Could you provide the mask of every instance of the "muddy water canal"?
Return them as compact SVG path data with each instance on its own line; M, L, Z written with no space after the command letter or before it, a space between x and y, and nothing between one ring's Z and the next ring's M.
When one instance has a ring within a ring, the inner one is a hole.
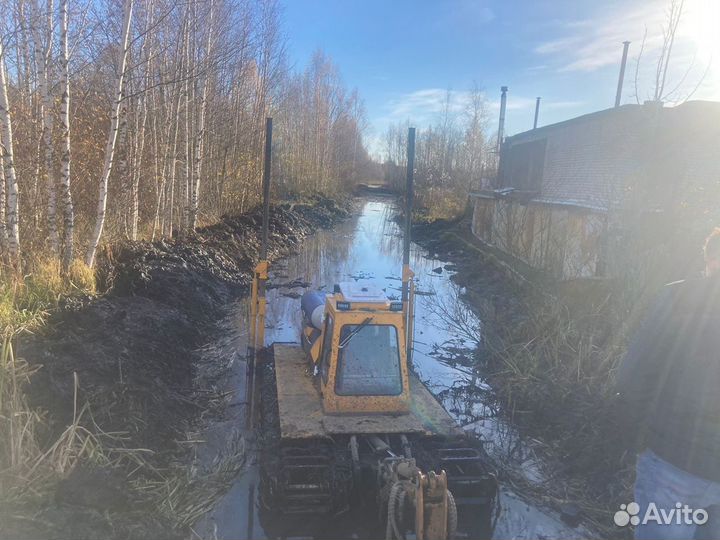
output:
M510 426L502 422L492 404L492 390L484 383L481 372L474 369L477 347L482 331L482 323L464 300L462 289L451 280L453 265L435 258L420 246L412 244L411 265L417 280L416 328L412 368L465 430L485 440L488 453L503 468L512 467L521 472L529 482L540 483L546 481L527 447ZM361 199L357 215L328 231L321 231L306 240L298 254L272 265L268 301L266 344L277 342L297 342L301 326L300 295L309 288L332 291L334 283L367 279L382 288L390 299L400 296L402 248L402 230L392 219L395 211L392 198ZM260 511L257 497L258 473L251 436L243 432L245 393L246 307L240 303L225 323L224 339L207 346L206 355L214 361L230 367L230 376L225 380L232 399L227 418L212 423L204 435L206 442L201 449L201 459L211 460L234 438L245 435L249 464L208 516L193 528L201 538L239 539L272 537ZM542 508L529 497L507 487L501 482L501 512L494 534L494 538L575 538L587 535L581 530L568 527L553 511ZM330 519L315 533L317 538L367 538L374 534L359 524L334 525Z

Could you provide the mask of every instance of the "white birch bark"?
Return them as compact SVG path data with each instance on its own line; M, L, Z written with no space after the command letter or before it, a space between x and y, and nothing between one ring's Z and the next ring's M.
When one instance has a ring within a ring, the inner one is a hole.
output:
M138 233L139 211L139 188L145 143L145 136L148 113L147 100L144 96L142 102L141 117L138 128L139 129L138 140L133 161L133 165L131 189L131 225L130 236L133 241L137 240Z
M128 165L128 114L129 108L127 99L122 99L119 115L118 138L116 143L117 161L117 176L120 182L121 192L119 203L123 226L123 230L127 238L129 238L129 217L128 213L129 205L129 200ZM125 88L129 88L129 93L132 94L133 90L132 80L125 82ZM133 59L130 59L131 64Z
M187 229L189 214L189 191L191 184L191 176L192 172L191 163L191 131L190 84L191 76L190 57L189 22L188 25L188 30L185 36L185 49L186 59L184 97L185 146L184 178L181 183L180 200L181 210L179 228L180 234L184 234ZM186 17L189 17L189 13L186 13Z
M130 29L134 0L124 0L124 17L121 40L121 59L116 87L115 99L113 105L110 128L105 153L105 162L99 184L99 192L96 216L96 224L86 255L86 264L91 267L94 265L95 257L104 227L107 203L108 180L113 168L115 148L118 135L119 114L123 97L123 89L128 51Z
M68 269L74 257L74 212L71 189L70 171L71 163L70 132L70 95L69 72L68 23L68 0L61 0L61 29L60 33L61 47L60 63L61 69L61 86L62 90L60 107L61 147L60 185L63 211L63 236L62 261L64 270Z
M39 16L41 12L36 0L33 7L38 19L33 26L33 34L35 45L35 49L40 56L38 63L38 88L40 95L40 103L42 142L46 180L47 204L47 217L48 233L51 250L54 256L59 253L59 239L56 216L56 189L54 169L53 148L53 131L54 127L52 85L50 74L53 34L53 20L54 4L53 0L48 0L46 7L46 27L45 42L43 41Z
M150 69L152 53L151 49L152 45L149 32L154 20L154 1L150 0L147 7L147 12L143 43L139 55L144 64L142 104L138 126L139 132L133 160L131 191L131 229L130 234L133 241L137 241L138 233L139 211L139 187L145 147L146 130L148 115L148 100L147 93L150 87L151 73Z
M180 100L181 94L179 91L175 105L173 136L169 156L169 170L168 191L165 222L164 223L164 235L169 238L172 237L173 229L174 190L177 164L177 146L180 118Z
M5 185L4 162L1 149L0 150L0 261L7 262L8 248L8 239L6 223L6 194Z
M209 80L209 75L212 54L214 2L210 0L206 47L205 52L205 65L203 69L203 74L200 109L198 124L195 142L194 165L193 178L194 182L190 204L190 208L188 228L191 232L195 229L199 204L199 194L204 145L206 111L207 107L207 99Z
M5 63L5 49L1 40L0 43L0 103L1 145L6 185L7 211L8 252L10 263L17 268L19 264L20 248L19 225L19 206L18 185L14 161L13 135L11 113L8 95L8 87Z

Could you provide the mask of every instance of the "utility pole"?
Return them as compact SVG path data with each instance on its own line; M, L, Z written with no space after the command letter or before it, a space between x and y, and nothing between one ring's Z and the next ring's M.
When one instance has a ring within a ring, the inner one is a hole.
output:
M630 41L623 41L623 50L621 63L617 88L615 100L615 108L620 106L621 99L625 72L628 52Z

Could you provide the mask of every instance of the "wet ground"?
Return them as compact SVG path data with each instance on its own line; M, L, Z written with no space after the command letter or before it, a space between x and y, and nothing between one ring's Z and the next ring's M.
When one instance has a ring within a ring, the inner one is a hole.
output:
M482 348L482 323L465 302L462 288L452 281L453 265L435 258L419 245L412 244L411 265L416 275L418 293L413 369L464 429L487 441L486 448L500 470L513 469L534 485L546 482L541 466L533 456L531 443L522 440L516 432L500 418L493 402L492 389L484 383L481 372L475 370ZM297 254L272 265L268 307L266 342L298 342L301 322L299 296L309 288L331 291L335 282L369 280L382 287L390 298L399 297L403 234L394 221L393 199L376 198L362 201L358 215L328 230L305 239ZM206 444L200 449L201 459L210 460L238 432L246 436L250 453L247 468L209 515L194 527L194 532L201 538L268 538L257 505L257 470L252 452L252 435L244 431L246 321L245 304L240 301L225 322L225 339L205 349L205 357L230 368L225 384L232 396L228 417L212 424L205 434ZM554 512L503 484L501 494L502 511L494 534L495 538L573 538L589 536L587 531L570 527ZM318 537L364 538L369 533L358 528L340 531L331 527L317 533ZM487 296L490 300L498 293L495 282L488 280Z
M98 295L64 297L42 327L15 340L15 356L37 370L24 386L25 396L36 420L34 435L27 438L27 476L22 477L14 471L0 471L0 539L185 538L188 528L235 479L244 457L233 423L221 431L215 454L207 453L206 463L195 462L196 431L224 414L226 402L221 386L227 382L227 365L242 345L235 343L238 320L223 327L225 313L235 313L234 300L246 295L259 250L262 213L259 207L241 215L229 216L188 236L151 242L118 243L105 246L97 261ZM271 261L301 251L303 242L317 232L351 216L352 202L316 195L272 205L268 251Z

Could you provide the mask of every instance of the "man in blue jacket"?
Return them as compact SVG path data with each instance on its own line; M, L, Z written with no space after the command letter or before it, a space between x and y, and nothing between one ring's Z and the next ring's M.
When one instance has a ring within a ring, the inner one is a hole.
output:
M637 516L641 523L635 529L636 539L679 539L720 538L720 528L714 524L720 517L720 229L715 229L705 243L705 277L668 284L649 309L647 318L632 340L617 375L618 388L623 402L623 413L633 419L632 426L643 450L638 457L636 469L635 500L640 510ZM643 521L647 510L653 506L658 511L650 515L661 518ZM686 508L703 511L693 514L682 511ZM704 515L709 519L706 524L700 524Z

